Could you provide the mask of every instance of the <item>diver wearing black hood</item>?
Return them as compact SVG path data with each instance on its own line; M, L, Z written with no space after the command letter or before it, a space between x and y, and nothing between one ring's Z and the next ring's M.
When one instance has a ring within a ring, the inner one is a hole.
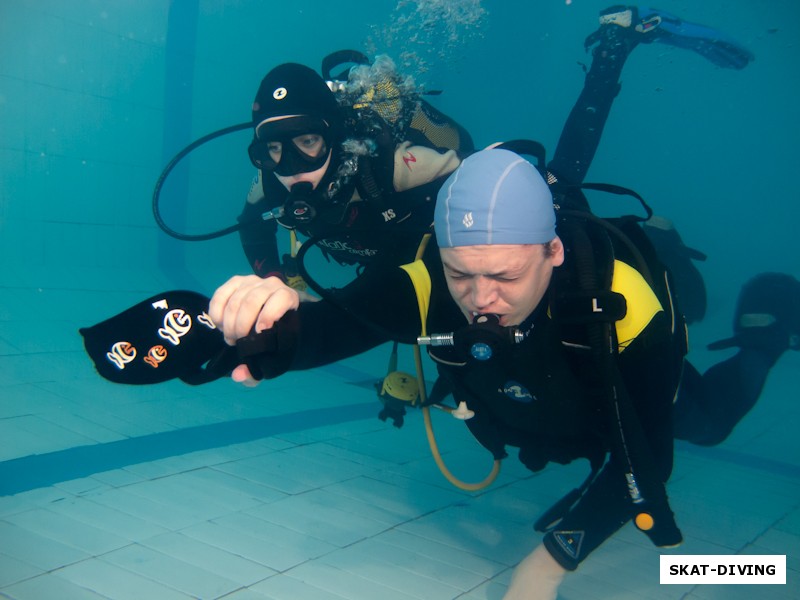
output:
M413 145L408 140L398 143L388 123L378 118L360 121L341 106L325 80L313 70L300 64L285 63L270 71L261 83L253 105L254 138L249 148L250 160L260 170L252 185L242 214L240 236L245 253L254 272L263 278L271 275L284 276L276 240L277 223L308 236L335 230L360 229L370 232L338 243L333 238L324 249L334 259L345 264L367 264L390 251L383 232L386 225L392 227L392 253L402 260L411 260L422 235L430 228L436 192L444 180L461 162L456 150ZM408 244L398 243L398 235L408 231Z

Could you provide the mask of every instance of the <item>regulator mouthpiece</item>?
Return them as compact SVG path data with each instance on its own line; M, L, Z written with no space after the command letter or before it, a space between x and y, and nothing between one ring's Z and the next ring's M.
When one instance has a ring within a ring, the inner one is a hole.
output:
M416 342L420 345L460 347L468 357L481 362L489 360L508 346L522 342L526 336L517 328L500 326L498 315L488 314L480 314L475 316L472 324L452 333L432 334L428 336L419 336Z

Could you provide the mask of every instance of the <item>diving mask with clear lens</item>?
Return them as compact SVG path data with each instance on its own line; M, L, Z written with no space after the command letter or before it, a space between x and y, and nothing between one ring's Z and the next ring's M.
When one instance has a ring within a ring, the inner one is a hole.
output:
M262 122L256 127L255 136L248 149L251 162L259 169L283 176L288 176L311 172L321 169L325 164L331 152L331 146L329 138L329 128L324 120L303 116L296 116L279 120Z

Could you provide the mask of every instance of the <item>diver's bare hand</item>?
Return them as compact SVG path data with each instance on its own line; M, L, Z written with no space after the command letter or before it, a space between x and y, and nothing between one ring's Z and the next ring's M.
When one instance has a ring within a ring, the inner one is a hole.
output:
M254 379L247 366L242 364L234 368L231 374L231 378L234 382L242 384L247 387L256 387L261 381Z
M261 278L255 275L233 277L215 291L209 306L209 316L223 333L225 342L234 346L237 340L248 335L255 328L256 333L269 329L289 310L295 310L299 307L300 297L297 291L289 287L277 277Z

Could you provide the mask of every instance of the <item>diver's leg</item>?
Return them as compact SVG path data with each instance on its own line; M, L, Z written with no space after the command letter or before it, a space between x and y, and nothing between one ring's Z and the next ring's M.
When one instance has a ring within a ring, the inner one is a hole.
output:
M701 376L691 365L687 364L675 408L675 437L700 445L715 445L726 439L736 425L755 405L766 382L769 372L787 349L800 350L800 282L788 275L776 273L764 273L753 278L744 285L738 302L734 324L734 337L709 345L713 350L737 346L741 349L736 355L710 368Z
M677 401L674 408L674 423L675 437L698 445L709 446L719 444L727 438L741 419L755 406L774 362L766 355L758 351L742 350L734 356L711 367L701 376L691 365L687 364Z
M583 181L595 154L614 100L621 88L619 79L627 57L642 37L630 27L630 8L616 7L624 14L621 21L629 26L621 25L611 16L601 13L600 28L585 40L587 50L593 45L591 66L586 75L584 86L566 121L553 157L547 168L560 180L570 184L579 184Z
M577 184L583 181L596 151L613 102L620 89L619 77L628 55L640 43L660 43L694 51L719 67L741 69L754 59L754 55L744 47L724 34L706 26L688 22L663 11L644 7L617 5L600 12L600 28L585 39L585 49L592 48L592 64L586 76L584 87L566 122L549 169L557 177L567 183Z

